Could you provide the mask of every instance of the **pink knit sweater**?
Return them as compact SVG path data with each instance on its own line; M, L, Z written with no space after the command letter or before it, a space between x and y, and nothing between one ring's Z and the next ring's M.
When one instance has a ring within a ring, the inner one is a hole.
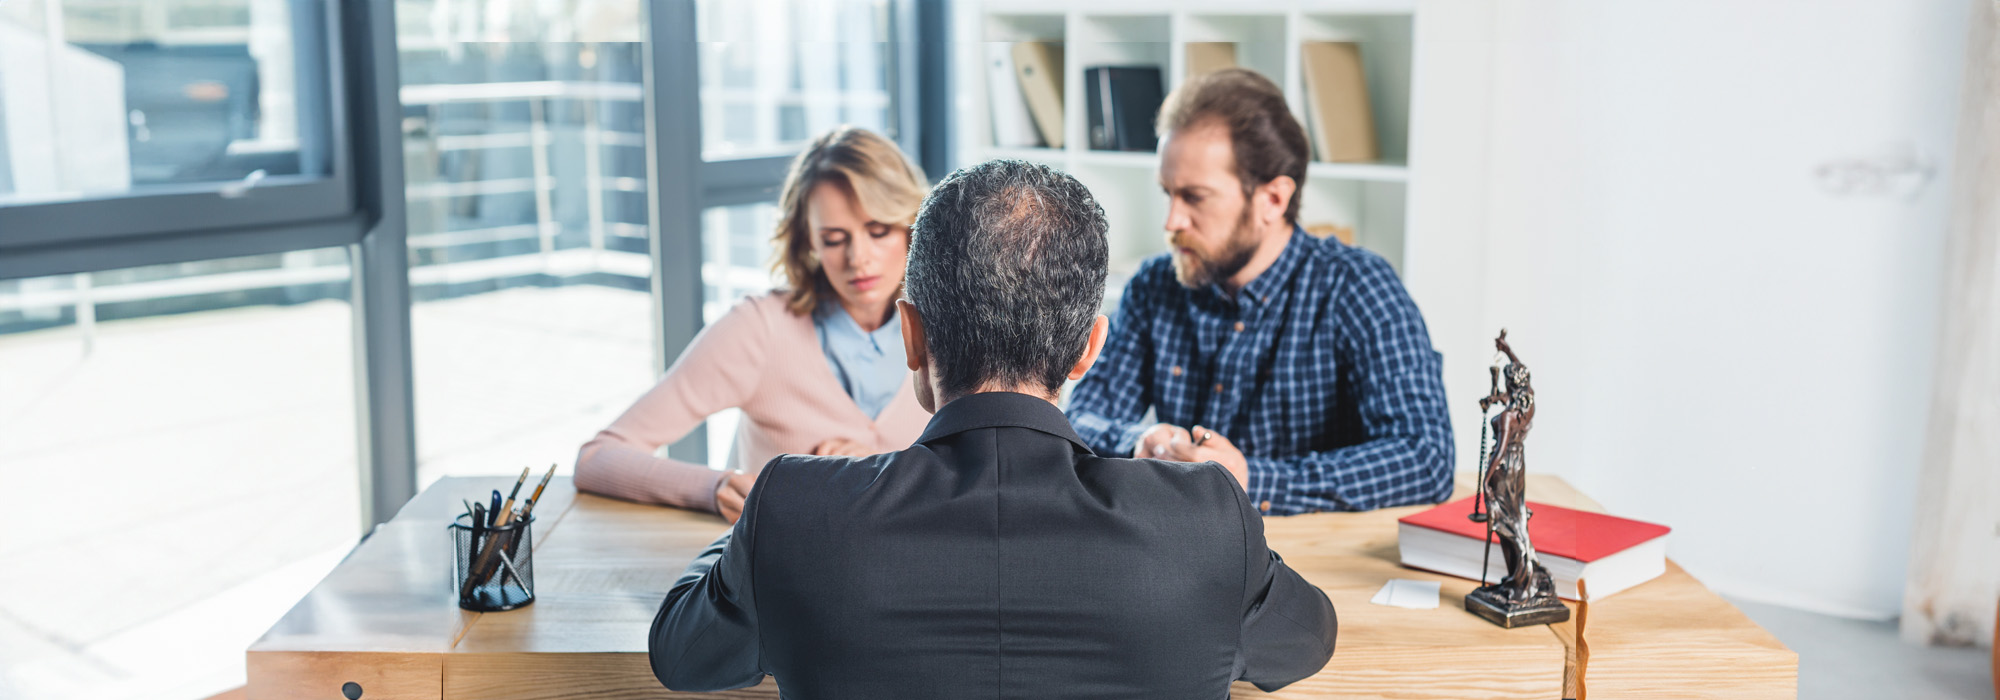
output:
M743 410L736 439L737 469L754 474L778 454L807 454L823 440L839 437L870 445L878 452L901 450L912 444L931 418L917 402L907 379L897 395L872 422L845 392L828 363L809 315L795 315L787 311L784 291L746 299L698 335L658 383L610 425L581 448L573 477L578 490L629 500L716 511L715 493L726 473L702 465L654 456L661 446L679 440L713 413L733 407Z

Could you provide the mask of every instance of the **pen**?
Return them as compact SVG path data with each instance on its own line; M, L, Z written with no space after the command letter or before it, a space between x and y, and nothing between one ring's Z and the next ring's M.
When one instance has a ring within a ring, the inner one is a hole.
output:
M471 537L472 541L468 558L476 558L482 542L486 515L483 504L474 503L471 509L472 518Z
M552 464L550 468L522 509L520 516L521 519L525 519L532 510L542 494L544 490L552 478L558 465Z
M497 525L501 509L501 497L499 491L496 489L491 491L490 504L487 511L487 525Z
M467 574L458 592L461 600L469 597L474 589L483 584L483 577L479 573L480 565L470 563L484 559L490 559L492 555L490 548L481 553L481 549L485 536L484 520L487 514L483 504L473 503L472 508L471 546L467 555L468 565Z
M506 526L513 518L514 504L520 490L529 474L529 468L524 467L522 473L500 509L500 514L497 519L497 524Z

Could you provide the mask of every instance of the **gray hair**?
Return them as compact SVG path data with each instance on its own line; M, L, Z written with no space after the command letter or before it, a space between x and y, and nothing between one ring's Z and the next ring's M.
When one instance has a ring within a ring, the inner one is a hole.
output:
M904 292L923 318L927 349L945 396L965 395L991 383L1003 386L1040 385L1053 397L1082 353L1102 301L1108 261L1107 225L1102 207L1078 180L1050 167L1013 160L990 161L954 172L934 187L914 219Z

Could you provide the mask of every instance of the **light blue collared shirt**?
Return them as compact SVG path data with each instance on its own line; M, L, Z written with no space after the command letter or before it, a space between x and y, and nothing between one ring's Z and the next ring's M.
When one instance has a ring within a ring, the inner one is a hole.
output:
M893 309L885 323L872 332L864 331L849 313L834 300L823 300L813 312L813 322L824 353L836 378L858 407L872 420L888 405L902 385L907 373L899 319Z

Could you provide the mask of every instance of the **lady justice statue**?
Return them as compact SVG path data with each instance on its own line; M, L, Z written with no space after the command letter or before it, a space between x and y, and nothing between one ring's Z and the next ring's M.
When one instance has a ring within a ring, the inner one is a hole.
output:
M1499 583L1478 587L1465 597L1466 610L1505 628L1562 622L1569 619L1569 612L1556 595L1551 576L1539 563L1529 537L1528 520L1532 513L1526 508L1524 442L1535 414L1535 402L1528 369L1510 349L1504 328L1496 340L1496 348L1507 357L1506 363L1493 365L1491 394L1479 400L1483 415L1495 405L1503 408L1489 420L1493 437L1492 448L1482 453L1481 493L1486 512L1475 512L1471 519L1488 524L1488 550L1497 536L1507 573Z

